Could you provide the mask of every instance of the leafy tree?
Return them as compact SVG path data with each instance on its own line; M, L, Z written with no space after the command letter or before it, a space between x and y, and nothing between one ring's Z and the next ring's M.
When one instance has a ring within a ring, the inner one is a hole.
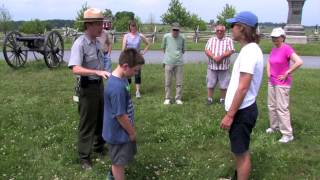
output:
M43 34L46 29L46 25L47 26L45 22L38 20L40 19L34 19L36 20L27 21L25 22L21 25L19 30L24 33L29 34Z
M11 15L10 14L8 10L6 9L4 5L3 4L0 8L0 31L1 31L5 33L11 29L12 25Z
M105 9L105 11L103 13L104 17L108 18L113 21L114 19L114 17L111 10L109 9Z
M192 28L192 29L196 30L199 25L199 30L201 31L205 31L207 28L206 22L204 21L195 14L192 14L189 19L188 27Z
M84 17L84 13L89 7L86 1L85 4L82 5L81 9L77 12L77 16L75 20L74 27L75 29L79 29L77 30L83 32L84 30L84 25L82 21L84 20L83 15Z
M115 19L113 25L114 28L118 31L119 31L123 32L128 30L128 24L130 20L138 20L136 19L135 18L135 14L132 12L124 11L120 11L122 12L117 12L115 15ZM137 23L139 26L139 21Z
M188 26L189 19L190 17L190 13L183 7L181 2L178 0L171 0L169 7L166 13L164 13L161 17L163 23L168 24L172 24L173 22L177 22L182 26Z
M186 10L187 9L183 7L181 2L178 0L171 0L169 7L166 13L164 13L161 17L163 23L167 24L171 24L174 22L178 22L181 26L188 27L194 29L196 29L199 24L199 29L204 30L206 30L206 23L202 20L196 14L192 14Z
M53 19L51 20L47 20L43 21L47 24L47 30L54 28L72 27L74 23L74 20L65 20L57 19Z
M226 4L223 10L220 14L217 15L217 23L220 24L224 24L227 28L227 29L231 28L231 25L230 24L226 22L226 19L234 17L236 13L236 10L234 6L227 4Z
M135 15L133 12L125 11L119 11L121 12L117 12L115 15L115 19L117 19L115 20L120 19L124 17L127 17L132 20L134 19Z

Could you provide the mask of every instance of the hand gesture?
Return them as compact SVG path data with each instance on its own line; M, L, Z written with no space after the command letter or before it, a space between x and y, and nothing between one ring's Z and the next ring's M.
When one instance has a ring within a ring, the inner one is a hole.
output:
M220 127L225 130L228 130L229 131L231 126L233 122L233 117L230 116L226 114L222 120L220 124Z
M135 132L131 134L129 134L129 137L130 141L135 142L136 142L136 133Z
M287 70L284 75L279 75L277 79L281 81L285 81L288 77L289 76L289 72Z
M214 56L213 59L216 63L218 63L224 58L221 56Z
M105 79L108 79L109 78L111 74L109 72L105 71L98 71L100 70L96 71L96 75L101 77Z

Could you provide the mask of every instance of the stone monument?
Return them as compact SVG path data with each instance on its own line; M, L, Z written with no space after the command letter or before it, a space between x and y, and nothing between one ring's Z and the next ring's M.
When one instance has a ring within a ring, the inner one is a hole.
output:
M307 36L305 35L304 28L301 24L302 11L304 4L306 0L287 0L288 2L289 7L287 24L284 28L284 29L286 32L286 42L292 44L306 44L307 42Z

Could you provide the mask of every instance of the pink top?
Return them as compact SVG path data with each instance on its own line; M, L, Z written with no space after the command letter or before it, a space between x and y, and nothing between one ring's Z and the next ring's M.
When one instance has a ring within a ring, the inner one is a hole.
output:
M290 65L290 58L294 51L292 47L284 43L280 46L282 47L276 48L277 47L272 48L269 58L270 72L270 76L269 81L272 85L287 86L291 86L292 78L292 77L290 74L287 79L283 81L278 80L278 78L280 75L284 75L287 70L289 69Z

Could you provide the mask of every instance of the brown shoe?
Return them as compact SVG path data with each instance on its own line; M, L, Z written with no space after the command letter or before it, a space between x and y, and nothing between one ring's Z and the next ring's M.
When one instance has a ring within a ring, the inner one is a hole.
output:
M91 170L92 168L92 164L90 160L86 159L81 159L80 162L81 168L84 170Z

